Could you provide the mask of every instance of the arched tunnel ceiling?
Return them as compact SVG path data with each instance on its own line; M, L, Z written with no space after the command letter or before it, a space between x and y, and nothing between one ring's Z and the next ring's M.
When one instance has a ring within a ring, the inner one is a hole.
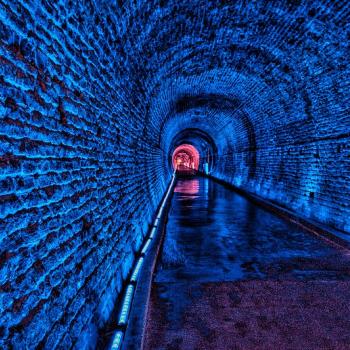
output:
M199 76L194 76L189 79L177 80L167 89L163 89L152 107L153 117L156 121L159 116L160 104L162 104L162 118L158 119L160 123L160 136L164 144L173 138L165 130L172 127L175 131L187 126L199 128L209 133L215 139L221 139L218 148L220 148L220 143L230 142L236 137L232 128L239 126L247 128L247 132L252 131L252 121L248 116L257 116L255 123L257 129L264 133L273 132L273 128L268 126L272 123L271 113L261 113L263 108L273 109L277 122L281 123L283 115L279 111L278 99L273 99L267 108L265 100L275 94L270 90L265 90L261 87L253 91L246 78L229 71L224 75L219 71L211 71ZM273 142L273 134L268 139ZM267 91L272 93L267 97ZM258 96L252 96L258 92Z
M313 110L313 104L317 94L317 102L326 105L328 97L326 91L314 88L324 84L337 91L335 102L345 108L341 86L335 81L343 76L347 69L348 43L349 29L347 23L350 8L346 1L210 1L157 1L123 1L114 6L107 2L101 2L101 8L109 4L111 12L118 14L120 21L117 38L106 33L107 52L112 50L120 57L125 70L131 73L128 81L123 81L126 97L133 101L137 112L146 113L146 123L152 124L156 130L150 130L151 135L159 131L169 115L174 115L184 99L191 105L191 93L194 100L209 100L221 94L221 99L235 101L235 109L245 110L253 124L260 123L273 132L265 123L270 123L280 128L286 124L310 119L310 131L317 134L317 124L311 121L320 119L319 109ZM142 92L149 103L145 110L137 108L142 102L136 97ZM336 70L334 80L327 79L327 72ZM107 22L113 22L113 18L107 15ZM277 135L270 135L269 140L273 139Z
M333 2L329 1L317 2L316 7L314 2L298 1L259 1L251 2L239 1L235 2L201 1L180 2L164 1L159 9L158 2L150 2L139 10L147 19L148 24L139 41L139 48L149 59L148 64L150 69L163 80L168 76L191 75L205 72L214 68L229 68L245 74L259 77L269 85L292 80L302 82L304 72L318 74L320 68L324 70L344 63L344 57L338 50L346 50L346 42L347 34L340 29L346 25L347 6L345 1ZM130 20L128 30L129 34L135 30L132 25L138 22ZM314 58L307 67L304 61L307 57ZM340 7L343 11L335 16L333 11ZM341 45L336 45L337 54L333 43L335 39Z
M142 44L142 53L148 53L148 75L153 77L152 101L149 107L149 112L157 130L163 130L164 124L173 119L176 124L179 115L197 109L202 116L203 127L200 121L195 122L190 118L188 122L189 127L214 128L212 114L221 114L219 130L235 118L234 114L246 115L246 122L254 128L256 134L263 133L264 137L256 137L258 143L282 143L294 138L293 134L286 135L280 132L287 125L306 121L309 125L309 132L316 137L320 132L317 126L317 120L322 117L318 111L312 109L316 94L318 103L326 104L327 94L323 89L317 89L326 78L324 73L337 67L337 75L341 76L346 68L346 55L349 51L347 38L349 30L346 21L349 10L345 2L318 2L316 8L314 2L296 1L216 2L204 1L179 2L163 1L156 10L149 4L148 39L144 33ZM341 7L343 11L334 16L334 10ZM160 134L165 140L171 140L168 134ZM343 100L338 96L338 103L345 107ZM332 79L332 88L337 89L336 84Z
M161 130L166 119L175 114L184 99L191 105L190 99L213 101L213 95L230 100L235 109L244 110L254 125L260 123L272 133L279 134L279 128L296 121L310 120L310 133L319 134L316 121L321 117L319 109L312 108L317 96L317 102L327 108L327 92L316 87L325 84L339 93L332 97L337 99L336 103L345 108L341 86L337 80L343 76L347 69L348 43L349 29L347 23L350 8L346 1L229 1L157 1L123 1L115 5L105 1L100 4L101 8L109 6L111 13L116 13L119 18L117 37L108 32L104 33L106 40L106 52L114 51L125 71L130 72L128 80L122 81L125 98L133 102L136 113L146 114L146 125L135 124L135 128L147 128L148 123L155 127L148 132L153 136ZM149 103L144 110L138 97L140 92ZM336 70L334 80L327 79L327 72ZM112 26L114 18L108 15L106 19ZM266 123L274 124L276 128L270 128ZM269 140L273 140L277 135L269 135ZM282 143L286 137L280 137Z

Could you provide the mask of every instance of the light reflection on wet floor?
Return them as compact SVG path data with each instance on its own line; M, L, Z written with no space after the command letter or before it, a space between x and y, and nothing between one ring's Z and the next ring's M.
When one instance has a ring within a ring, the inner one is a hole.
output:
M262 209L230 190L208 179L196 178L181 180L177 183L170 211L163 248L152 286L144 350L178 350L211 349L225 350L240 349L248 350L265 349L348 349L350 342L350 324L349 313L350 289L349 256L312 235Z
M325 242L278 217L260 208L234 192L217 183L205 178L178 179L172 201L163 249L156 273L155 282L202 282L229 281L249 279L294 279L305 280L316 279L339 280L350 279L349 266L350 259L333 247L329 246Z

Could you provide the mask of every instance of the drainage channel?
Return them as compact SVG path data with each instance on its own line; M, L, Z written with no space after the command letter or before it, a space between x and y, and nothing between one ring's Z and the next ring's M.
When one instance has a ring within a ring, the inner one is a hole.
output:
M139 257L135 263L130 279L125 290L117 324L116 330L108 348L110 350L117 350L122 349L123 341L128 329L129 318L136 290L140 277L140 272L144 264L150 249L157 239L160 233L159 230L162 221L166 212L166 208L168 201L173 189L176 178L175 172L173 174L170 183L157 213L155 221L153 223L149 236L144 241Z

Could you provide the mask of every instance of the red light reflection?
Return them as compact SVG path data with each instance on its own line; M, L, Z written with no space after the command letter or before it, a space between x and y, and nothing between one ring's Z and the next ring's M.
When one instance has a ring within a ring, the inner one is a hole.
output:
M188 195L193 195L198 194L199 190L199 180L197 179L190 179L192 180L178 181L178 182L175 187L174 192L176 192Z

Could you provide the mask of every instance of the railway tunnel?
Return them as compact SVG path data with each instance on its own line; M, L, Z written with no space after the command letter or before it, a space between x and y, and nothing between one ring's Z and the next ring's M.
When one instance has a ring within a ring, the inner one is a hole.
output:
M0 249L0 347L6 349L96 349L143 346L148 349L247 349L286 348L345 349L350 346L349 321L350 148L349 83L350 4L344 0L203 1L143 0L57 0L0 0ZM134 315L144 317L145 324L136 331L143 334L136 340L129 337ZM176 174L177 167L191 170L191 174ZM139 280L132 280L137 271Z

